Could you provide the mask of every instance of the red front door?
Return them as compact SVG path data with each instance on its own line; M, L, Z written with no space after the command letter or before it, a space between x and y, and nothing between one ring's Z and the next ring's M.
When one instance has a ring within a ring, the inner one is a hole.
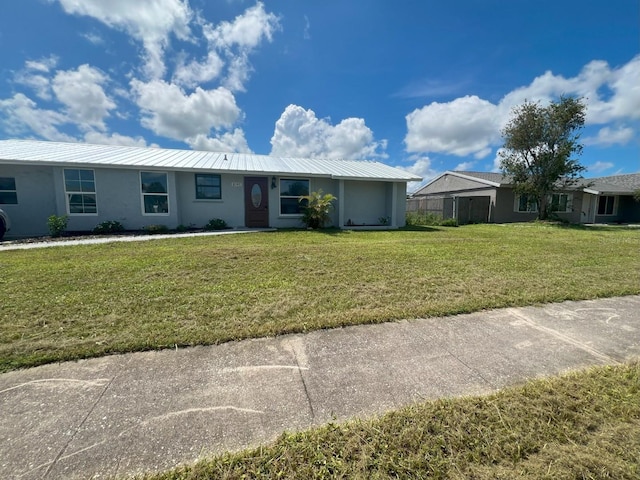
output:
M245 177L244 182L245 216L245 226L251 228L263 228L269 226L268 197L268 177Z

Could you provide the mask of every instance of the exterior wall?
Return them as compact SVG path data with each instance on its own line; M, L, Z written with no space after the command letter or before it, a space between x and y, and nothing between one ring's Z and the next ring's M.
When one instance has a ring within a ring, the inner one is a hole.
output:
M218 200L196 200L195 194L195 172L178 172L155 169L138 169L73 166L65 167L92 170L95 178L97 214L69 214L64 184L64 167L24 165L0 165L0 176L15 177L18 200L18 205L2 205L2 209L10 216L12 227L5 238L48 235L47 218L51 215L68 215L67 231L90 231L103 221L119 221L127 230L137 230L149 225L165 225L172 230L179 225L201 227L214 218L222 218L231 227L243 227L245 210L244 201L244 174L221 174L222 199ZM360 181L345 181L322 177L315 178L302 175L298 178L310 179L310 192L321 190L338 197L331 212L330 226L344 226L348 219L360 225L380 225L380 217L388 218L395 223L388 226L396 227L405 225L406 197L406 182ZM167 174L169 214L143 214L140 171L149 171ZM271 188L273 175L261 175L268 178L269 226L277 228L302 228L301 215L280 215L280 177L276 177L276 188Z
M594 217L594 223L631 223L640 222L640 203L636 202L631 195L623 195L621 196L615 196L614 213L613 215L598 215L597 212L599 197L596 197L595 205L596 213Z
M345 195L344 204L344 217L345 225L348 225L350 220L352 226L380 225L380 217L391 217L391 202L388 196L387 182L344 181L344 186Z
M48 234L47 220L50 215L59 214L56 208L56 203L52 167L23 165L0 165L0 176L15 178L18 203L13 205L9 204L4 204L0 206L8 215L11 221L11 230L6 233L5 239L33 236L40 236Z
M196 199L195 173L210 173L208 172L176 172L175 176L180 224L189 227L201 228L211 220L217 218L224 220L231 227L244 227L244 175L238 174L221 174L221 200L206 200ZM273 205L272 199L269 205Z

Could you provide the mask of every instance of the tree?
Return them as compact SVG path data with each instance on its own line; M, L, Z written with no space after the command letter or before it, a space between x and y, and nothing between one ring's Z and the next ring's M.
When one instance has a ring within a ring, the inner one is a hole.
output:
M503 149L500 153L502 173L512 178L516 194L525 195L528 202L537 206L538 219L548 219L550 197L552 193L566 188L577 183L585 169L575 157L581 155L583 147L579 142L581 128L584 126L586 108L581 98L562 97L558 102L552 102L546 107L528 101L512 110L512 117L502 132L504 143Z
M324 194L321 188L318 192L313 192L309 195L300 197L299 200L303 205L303 215L302 220L310 229L323 228L326 223L330 220L330 211L333 207L332 202L336 200L336 197L330 193Z

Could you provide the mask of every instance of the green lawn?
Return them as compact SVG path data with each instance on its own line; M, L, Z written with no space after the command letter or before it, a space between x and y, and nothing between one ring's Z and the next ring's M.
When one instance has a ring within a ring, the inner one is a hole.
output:
M539 224L507 225L474 225L457 228L430 228L383 232L296 231L174 239L0 252L0 372L60 360L97 356L109 353L222 342L237 339L404 318L445 315L499 307L640 293L640 230L613 228L585 229Z
M640 362L620 366L595 368L557 378L530 381L523 386L508 388L490 396L440 400L407 407L376 418L329 425L294 434L285 433L273 444L239 453L230 453L161 474L138 477L148 480L182 480L272 478L319 479L330 478L359 479L394 478L421 479L546 479L553 480L602 479L635 480L640 478Z

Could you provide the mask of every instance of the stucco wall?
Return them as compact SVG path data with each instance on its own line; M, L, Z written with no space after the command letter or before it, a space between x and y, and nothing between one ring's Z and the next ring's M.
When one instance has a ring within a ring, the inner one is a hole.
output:
M366 225L379 225L381 217L391 217L391 200L388 195L387 186L391 186L385 182L373 182L345 181L344 184L345 197L344 202L344 220L346 225L350 219L353 226Z
M416 195L424 195L442 193L457 193L463 190L472 190L485 188L488 186L484 183L478 182L458 177L453 175L445 174L443 176L416 192Z
M0 165L0 176L15 178L18 204L4 204L0 206L9 216L13 228L6 234L5 239L30 236L39 236L48 234L47 220L50 215L57 214L53 177L53 168L17 165Z

